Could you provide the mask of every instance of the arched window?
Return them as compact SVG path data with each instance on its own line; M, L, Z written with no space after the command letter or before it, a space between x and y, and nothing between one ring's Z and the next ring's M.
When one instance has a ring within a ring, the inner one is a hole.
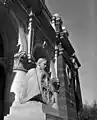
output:
M71 71L68 65L66 63L66 75L69 87L71 84L71 80L72 76L71 75Z

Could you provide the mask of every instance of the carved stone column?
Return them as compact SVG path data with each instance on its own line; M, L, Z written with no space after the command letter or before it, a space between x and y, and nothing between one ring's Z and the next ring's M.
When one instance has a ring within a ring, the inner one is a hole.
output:
M82 103L81 90L80 86L79 77L78 69L76 69L75 78L76 85L75 86L75 91L76 97L75 95L76 101L77 112L82 110L83 108Z
M28 31L28 35L27 39L28 45L28 50L27 54L28 58L28 62L34 61L32 54L33 49L34 35L35 34L34 30L35 22L33 21L33 17L32 8L30 11L29 18Z
M78 69L79 71L80 64L78 60L74 54L72 57L72 61L74 65L75 70L74 71L74 84L75 82L74 86L75 96L76 104L76 108L77 112L83 109L82 101L81 92L80 83L79 78L79 74Z
M55 49L55 53L54 64L55 76L53 77L54 79L54 84L53 82L55 89L54 95L55 99L55 102L53 106L54 108L58 110L59 109L58 106L58 94L59 90L57 88L59 83L58 74L58 66L57 68L58 62L58 48L56 44Z

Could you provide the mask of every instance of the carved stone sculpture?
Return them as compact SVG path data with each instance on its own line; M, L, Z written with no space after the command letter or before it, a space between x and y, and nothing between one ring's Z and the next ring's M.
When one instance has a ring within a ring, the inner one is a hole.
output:
M33 68L28 71L26 75L24 80L22 82L20 89L19 99L22 104L29 101L33 101L34 100L39 101L46 104L51 103L52 105L52 98L54 89L53 88L52 84L51 84L49 76L47 72L45 72L45 71L47 60L43 58L39 58L39 59L36 64L36 68Z

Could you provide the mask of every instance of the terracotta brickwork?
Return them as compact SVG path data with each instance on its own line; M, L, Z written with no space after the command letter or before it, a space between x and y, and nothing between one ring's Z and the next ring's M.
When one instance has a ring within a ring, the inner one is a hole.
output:
M58 75L60 82L60 92L58 98L59 108L59 112L60 116L61 116L67 119L68 120L69 118L70 117L71 117L75 120L76 118L76 108L75 95L74 93L73 82L70 87L68 84L68 83L66 75L64 68L65 65L63 64L66 64L64 59L62 55L61 54L58 58Z
M64 71L63 67L64 61L63 62L63 57L61 54L58 58L58 77L60 81L60 91L58 97L59 111L60 116L65 117L67 116L67 108L66 103L67 105L66 101L66 97L65 86L64 78L64 74L63 69Z

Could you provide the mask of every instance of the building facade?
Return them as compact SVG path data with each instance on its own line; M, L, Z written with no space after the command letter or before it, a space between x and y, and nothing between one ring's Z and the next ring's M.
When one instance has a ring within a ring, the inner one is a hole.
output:
M0 76L1 83L0 85L1 91L0 91L2 95L1 98L0 103L2 107L0 107L1 117L2 120L4 115L5 116L10 113L10 108L15 98L15 94L12 94L10 90L15 78L18 79L15 86L20 86L19 85L23 79L23 76L31 69L36 67L36 62L40 58L45 58L47 61L47 67L46 72L48 75L47 83L51 83L50 84L53 88L52 92L50 91L51 89L49 85L47 90L47 87L46 90L48 98L45 94L45 100L48 101L47 104L47 109L44 111L46 120L76 120L77 112L81 110L82 108L82 100L80 86L78 71L81 65L77 58L75 54L75 51L71 44L69 40L69 34L65 27L63 26L63 22L61 18L58 14L51 15L51 14L45 4L45 0L0 0L0 25L1 23L0 32L0 70L2 74ZM19 75L20 76L16 78L17 75ZM52 93L51 95L49 94ZM54 102L53 100L54 97Z

